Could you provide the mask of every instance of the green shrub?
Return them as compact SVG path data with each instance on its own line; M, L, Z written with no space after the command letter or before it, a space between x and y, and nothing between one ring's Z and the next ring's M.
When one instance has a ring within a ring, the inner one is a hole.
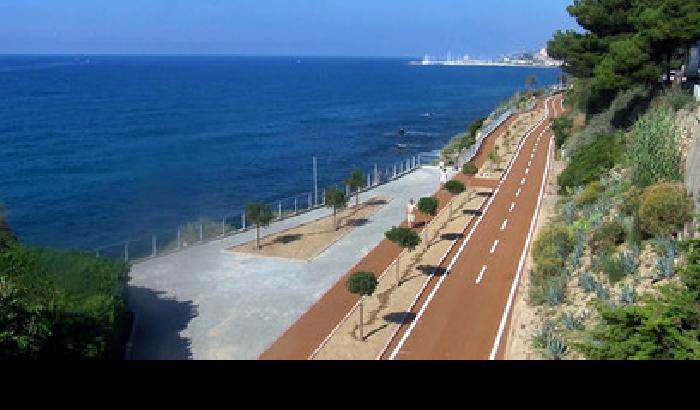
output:
M607 134L600 136L592 143L580 149L571 159L566 169L558 176L558 183L560 187L560 192L565 193L568 188L572 189L578 186L582 186L597 180L615 166L621 156L621 143L619 134Z
M438 208L439 202L437 198L431 197L420 198L417 204L417 207L419 211L427 215L436 216Z
M692 220L693 204L683 185L679 183L662 183L650 186L645 189L640 199L639 212L639 221L642 232L649 236L666 235L676 232L682 229L684 224Z
M465 163L462 169L463 174L468 176L472 176L477 174L478 173L478 169L475 164L471 161L470 161L466 163Z
M564 266L566 259L573 249L575 244L575 237L569 228L563 224L553 224L545 227L534 242L532 254L536 271L544 276L551 277L558 275Z
M478 131L483 125L486 120L486 118L480 117L470 123L468 127L468 133L470 136L475 138Z
M48 335L36 341L31 350L19 352L19 357L81 359L97 359L120 358L123 353L125 329L127 324L126 311L126 296L128 265L123 261L98 258L86 253L61 251L46 249L15 247L0 254L0 276L11 275L19 291L22 306L26 312L39 315L39 319L30 326L48 329Z
M700 321L700 307L692 293L678 286L665 286L660 289L658 295L642 297L642 303L630 305L619 308L598 304L598 310L602 319L597 327L588 332L584 342L579 348L588 360L665 360L669 359L684 360L700 360L700 342L698 338Z
M462 182L454 180L450 180L452 181L448 181L445 185L445 189L452 194L455 195L463 193L466 189L465 185Z
M600 185L598 181L594 181L586 186L586 188L575 198L575 202L576 206L580 207L584 205L589 205L593 204L597 202L601 191Z
M632 182L637 186L643 188L661 181L678 181L683 178L679 166L680 160L678 148L679 132L672 113L667 108L657 107L650 110L634 125L626 152L625 163L633 169Z
M555 143L557 148L561 148L568 139L570 138L573 127L573 118L567 117L560 117L552 120L551 125L551 129L553 130L555 137Z
M609 252L613 251L615 247L625 242L626 234L624 225L617 221L604 222L593 234L591 240L591 248L594 252L598 251Z
M611 283L613 284L617 283L623 279L627 274L627 272L624 267L619 258L616 257L610 254L606 254L601 258L603 272L607 275Z

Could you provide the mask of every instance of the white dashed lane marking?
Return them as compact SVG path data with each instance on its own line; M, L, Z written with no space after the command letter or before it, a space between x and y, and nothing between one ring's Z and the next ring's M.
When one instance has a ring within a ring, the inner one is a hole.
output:
M515 205L515 202L513 202L510 207L509 212L512 212L515 207L516 203Z
M506 229L508 223L508 219L505 219L501 226L500 230L503 231Z
M516 193L516 197L519 197L522 191L522 187L521 189L520 187Z
M487 267L485 264L481 269L480 273L476 281L476 284L479 284L481 281L485 272L486 272L487 268Z

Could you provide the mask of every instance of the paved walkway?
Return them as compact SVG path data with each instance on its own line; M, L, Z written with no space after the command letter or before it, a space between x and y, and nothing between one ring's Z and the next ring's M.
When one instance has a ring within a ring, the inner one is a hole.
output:
M254 239L255 231L245 233L137 264L132 268L129 292L129 306L137 315L130 357L136 359L255 359L351 268L382 241L384 232L405 219L405 205L410 197L430 196L438 187L439 170L435 167L426 167L360 195L362 202L374 196L392 198L389 204L372 217L369 223L354 230L311 262L304 262L231 253L224 250ZM276 223L263 230L263 235L283 230L331 214L329 209L321 209Z

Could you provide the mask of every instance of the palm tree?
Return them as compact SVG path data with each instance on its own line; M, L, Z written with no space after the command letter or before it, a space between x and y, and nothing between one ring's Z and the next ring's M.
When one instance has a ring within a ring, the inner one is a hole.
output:
M334 186L329 189L325 192L325 203L327 207L333 207L333 223L336 231L339 229L339 225L337 223L337 211L340 209L344 209L347 205L348 199L345 193L341 190Z
M357 209L359 206L359 195L360 189L364 187L367 181L367 177L359 170L354 170L346 181L346 184L350 187L351 191L355 193L356 199L356 203L355 208Z
M360 306L360 321L359 325L360 329L360 339L364 342L363 325L363 303L366 296L371 296L376 289L378 283L374 274L369 272L356 272L347 279L346 288L350 293L361 295Z
M274 220L274 214L271 208L263 202L254 202L246 205L245 213L246 219L252 222L256 227L256 244L258 249L261 249L260 240L260 227L267 226Z

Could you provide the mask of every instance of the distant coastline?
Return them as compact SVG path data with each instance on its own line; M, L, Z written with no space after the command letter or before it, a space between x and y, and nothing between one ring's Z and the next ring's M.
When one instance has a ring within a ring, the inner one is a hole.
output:
M561 67L557 65L539 64L506 63L498 62L475 61L471 62L438 61L425 62L421 61L411 61L408 65L419 66L461 66L484 67L514 67L537 68L545 68L554 69Z

